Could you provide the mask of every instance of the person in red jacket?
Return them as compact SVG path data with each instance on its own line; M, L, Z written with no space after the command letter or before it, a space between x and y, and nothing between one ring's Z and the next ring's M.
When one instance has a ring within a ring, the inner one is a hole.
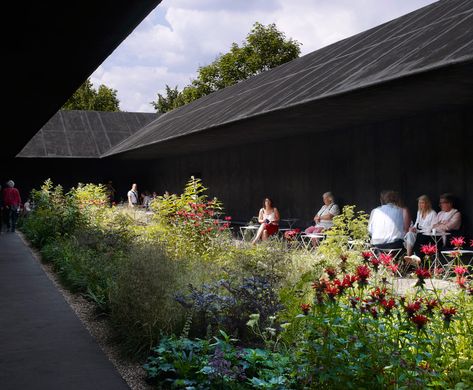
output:
M15 183L11 180L6 183L8 187L3 190L3 202L4 212L6 219L7 231L15 232L16 224L18 217L21 205L21 198L18 189L14 187Z

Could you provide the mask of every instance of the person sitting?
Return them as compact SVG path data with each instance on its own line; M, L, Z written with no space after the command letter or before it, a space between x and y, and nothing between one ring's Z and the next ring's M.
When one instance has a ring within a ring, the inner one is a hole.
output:
M266 197L263 202L263 207L259 210L258 222L261 224L259 228L255 237L252 242L254 244L259 240L266 240L272 235L276 234L279 229L279 225L280 215L278 209L274 207L272 199Z
M454 200L453 195L447 193L440 196L440 201L439 203L441 210L438 214L435 222L432 227L433 228L440 232L448 232L454 234L460 230L461 226L461 214L458 210L454 208Z
M315 225L308 227L305 231L306 234L321 233L326 230L331 228L333 225L333 217L340 214L340 210L338 205L334 203L334 195L330 192L325 192L322 197L324 204L314 217Z
M410 226L408 231L404 239L404 243L406 248L407 254L406 258L412 256L418 235L416 234L419 232L430 232L436 220L437 215L436 211L432 209L432 205L430 200L427 195L421 195L418 199L418 208L416 220L413 226Z
M404 237L407 231L407 227L410 223L410 221L406 221L406 214L403 208L396 205L398 197L395 191L382 191L380 198L382 205L376 208L371 212L368 224L368 230L371 237L371 244L380 249L395 249L402 248L403 246Z

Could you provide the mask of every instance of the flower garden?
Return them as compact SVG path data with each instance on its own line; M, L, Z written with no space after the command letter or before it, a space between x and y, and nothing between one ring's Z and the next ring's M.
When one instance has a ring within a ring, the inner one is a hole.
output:
M21 222L21 230L32 244L41 250L43 261L50 262L66 288L93 301L99 314L105 315L124 356L144 364L149 383L157 388L216 389L325 389L473 389L473 287L470 267L463 264L460 252L453 252L455 265L448 289L438 289L433 282L440 270L417 269L412 275L412 288L401 292L395 283L398 266L389 255L374 257L366 248L368 215L352 206L345 207L317 251L311 252L291 244L296 240L296 233L286 234L285 240L271 240L256 246L246 245L232 236L230 215L222 222L214 217L225 211L220 201L206 197L206 189L200 181L191 178L181 195L167 195L152 201L152 219L144 219L140 213L126 208L108 206L105 188L93 184L79 185L67 193L49 181L33 192L35 210ZM426 265L438 250L435 246L427 245L422 248ZM456 236L452 243L458 249L473 245Z

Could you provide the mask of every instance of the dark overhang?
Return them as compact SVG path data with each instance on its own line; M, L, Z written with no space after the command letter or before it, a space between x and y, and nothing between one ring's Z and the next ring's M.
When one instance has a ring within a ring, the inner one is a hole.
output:
M80 1L35 1L27 2L21 1L8 4L4 9L4 35L7 39L8 48L4 56L4 62L7 66L7 70L4 74L7 84L8 95L3 110L5 116L3 122L11 123L13 127L4 126L2 132L2 157L14 157L33 136L60 108L71 95L84 81L162 0L141 0L137 1L123 0L82 0ZM13 23L6 23L7 18Z
M136 133L140 129L157 118L159 114L149 113L121 112L108 112L73 110L59 110L28 143L17 156L21 158L98 158L120 142Z
M309 132L326 130L410 115L419 111L468 105L472 105L473 17L473 3L469 0L441 0L431 5L379 26L321 49L233 86L204 97L192 103L167 113L109 151L105 155L115 155L125 158L157 158L169 155L214 149L231 145L248 143Z

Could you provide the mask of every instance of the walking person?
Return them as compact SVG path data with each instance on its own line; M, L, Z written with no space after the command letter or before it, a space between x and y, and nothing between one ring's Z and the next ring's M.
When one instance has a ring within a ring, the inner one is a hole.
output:
M18 217L21 205L21 199L20 194L17 188L15 188L15 184L11 179L6 183L8 187L3 190L3 197L4 213L6 213L6 221L7 231L15 232L16 228L16 224Z

